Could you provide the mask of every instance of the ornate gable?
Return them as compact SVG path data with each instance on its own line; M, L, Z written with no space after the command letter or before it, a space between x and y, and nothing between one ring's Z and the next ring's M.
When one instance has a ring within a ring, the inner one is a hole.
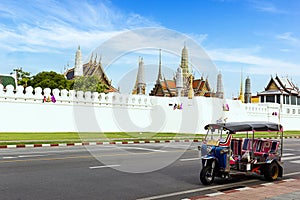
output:
M275 91L279 91L281 87L280 88L280 84L277 80L276 82L272 77L268 84L266 88L265 87L265 91L272 91L270 90Z
M276 85L274 81L271 81L267 88L266 87L266 91L273 90L279 90L278 86Z

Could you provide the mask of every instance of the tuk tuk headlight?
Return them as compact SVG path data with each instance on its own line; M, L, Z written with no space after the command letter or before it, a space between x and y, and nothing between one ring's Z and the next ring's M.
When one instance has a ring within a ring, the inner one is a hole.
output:
M211 153L211 152L213 148L212 146L207 146L207 153Z

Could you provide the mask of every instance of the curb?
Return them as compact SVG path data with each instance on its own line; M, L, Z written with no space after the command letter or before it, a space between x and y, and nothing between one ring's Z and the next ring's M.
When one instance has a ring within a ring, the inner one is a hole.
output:
M283 136L283 139L300 139L300 136ZM257 138L260 139L280 139L280 137L264 137L262 138ZM241 139L243 138L238 138Z
M224 191L218 191L214 193L211 193L199 196L195 196L184 199L187 200L192 200L205 199L210 198L214 199L218 198L219 195L224 195L232 193L240 192L242 191L249 190L262 187L267 187L276 184L280 184L285 183L291 181L299 181L300 179L296 179L290 178L289 179L281 180L275 181L277 182L272 182L255 185L252 186L235 189L228 190Z
M120 142L116 141L104 142L92 142L72 143L64 143L44 144L26 144L6 145L0 145L0 149L15 148L28 148L47 147L60 147L79 146L87 146L106 145L113 145L132 144L136 144L155 143L166 143L193 142L199 142L200 140L195 139L191 140L185 139L187 140L151 140L131 141L126 141Z
M151 140L131 141L127 141L119 142L115 141L105 142L92 142L72 143L63 143L43 144L25 144L5 145L0 145L0 149L13 148L25 148L44 147L58 147L77 146L86 146L105 145L111 145L130 144L136 144L155 143L165 143L184 142L198 142L202 141L198 139L194 139L190 140L188 139L182 140L176 139L178 140ZM285 136L282 138L287 139L299 139L300 137L300 136ZM269 138L258 138L261 139L279 139L276 137L271 137Z

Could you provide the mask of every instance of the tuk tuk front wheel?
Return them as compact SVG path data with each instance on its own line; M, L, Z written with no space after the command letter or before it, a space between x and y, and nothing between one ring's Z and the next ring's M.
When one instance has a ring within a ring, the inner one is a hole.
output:
M201 171L200 174L200 181L201 181L203 185L209 185L213 183L214 179L214 173L212 167L213 166L208 165L206 166L204 166Z
M279 174L279 167L277 163L275 162L270 163L272 164L267 165L264 171L264 175L265 179L269 181L273 181L277 179Z

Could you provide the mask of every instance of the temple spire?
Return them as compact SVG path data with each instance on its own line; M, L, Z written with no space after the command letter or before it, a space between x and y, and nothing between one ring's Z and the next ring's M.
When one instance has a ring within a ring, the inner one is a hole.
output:
M144 65L143 58L139 58L139 64L137 78L136 85L137 83L137 89L136 94L145 94L145 89L146 85L144 75Z
M251 91L251 82L249 76L248 76L245 81L245 90L244 99L244 103L251 103L251 94L252 96Z
M98 66L97 65L97 53L94 60L94 67Z
M182 74L182 70L181 67L178 67L177 69L176 76L175 80L176 82L177 96L180 97L182 96L183 80Z
M188 51L186 47L186 44L184 44L184 48L182 49L181 60L181 64L180 66L182 69L183 76L184 78L188 78L190 74L189 75L188 59Z
M162 71L161 56L161 48L159 51L159 66L158 77L156 83L159 83L163 80L162 75Z
M75 77L78 76L83 76L83 72L82 57L80 47L79 45L78 48L76 52L75 59L74 75Z
M219 74L217 76L217 86L216 97L219 98L223 98L224 94L223 89L222 79L222 75L220 71Z
M244 99L243 86L243 74L241 71L241 76L240 89L239 98L237 98L243 102L241 103L244 103Z

